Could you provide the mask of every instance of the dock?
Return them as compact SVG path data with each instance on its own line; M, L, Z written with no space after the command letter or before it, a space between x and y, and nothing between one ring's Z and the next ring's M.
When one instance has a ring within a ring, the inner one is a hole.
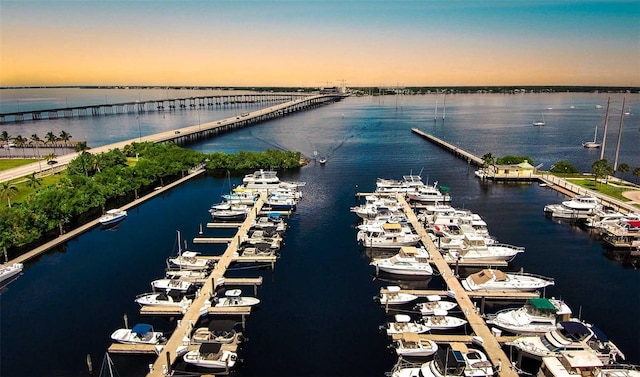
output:
M488 358L494 366L501 366L497 372L500 377L517 377L518 375L514 370L511 362L509 358L502 349L500 344L488 327L471 300L470 292L465 291L457 277L452 272L450 266L444 259L429 236L427 232L417 218L409 204L405 200L403 195L397 195L397 199L401 204L408 219L416 233L420 236L423 244L427 249L431 256L432 262L435 266L444 280L448 288L447 292L449 296L455 298L461 311L465 314L466 319L473 330L474 334L482 340L482 345L486 353Z
M251 312L251 307L217 307L211 306L211 299L216 289L216 283L231 284L235 280L225 278L224 275L230 265L234 260L234 256L237 252L239 247L239 241L247 232L260 211L264 203L264 193L256 202L245 220L239 228L236 236L232 238L223 254L217 258L217 263L200 290L200 294L195 298L189 307L183 310L175 310L174 315L182 317L172 335L167 341L155 362L151 366L147 377L163 377L167 375L162 371L171 371L177 357L178 347L184 346L184 338L189 337L194 326L202 315L241 315L244 326L245 319ZM146 314L152 310L158 312L157 309L143 307L140 314ZM248 284L262 282L261 280L247 280L242 282Z

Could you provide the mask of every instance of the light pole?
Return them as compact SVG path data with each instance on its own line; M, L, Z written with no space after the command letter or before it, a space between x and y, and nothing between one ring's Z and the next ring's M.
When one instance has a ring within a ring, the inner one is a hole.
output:
M141 142L141 132L140 117L138 116L136 117L138 121L139 137L139 142Z

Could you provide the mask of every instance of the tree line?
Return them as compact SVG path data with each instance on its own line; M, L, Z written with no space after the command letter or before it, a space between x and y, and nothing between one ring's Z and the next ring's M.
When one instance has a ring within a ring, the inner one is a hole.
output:
M33 175L28 178L27 185L34 188L34 192L20 203L11 203L11 199L17 192L17 187L10 182L0 183L0 197L7 200L8 205L0 209L0 252L4 252L8 249L33 243L39 240L45 235L54 232L62 234L68 224L82 222L88 213L102 213L107 204L119 200L137 198L139 193L153 190L153 187L178 178L191 168L204 164L209 171L223 170L238 171L263 168L283 169L299 167L302 161L300 152L270 150L263 152L240 152L236 154L227 154L218 152L207 154L179 147L171 143L157 143L145 142L128 144L122 150L114 149L107 152L96 154L89 153L85 144L78 144L79 155L67 165L65 175L55 185L41 186L38 178Z
M63 130L57 135L51 131L46 134L42 140L37 133L32 134L29 138L26 138L21 135L13 136L9 134L5 129L4 131L0 132L0 144L4 147L10 148L10 147L14 146L22 149L23 155L26 159L25 152L25 148L36 148L37 157L40 158L38 147L42 146L45 147L49 146L53 148L53 152L55 155L55 148L61 146L60 142L63 142L65 148L69 148L69 143L72 138L71 134Z

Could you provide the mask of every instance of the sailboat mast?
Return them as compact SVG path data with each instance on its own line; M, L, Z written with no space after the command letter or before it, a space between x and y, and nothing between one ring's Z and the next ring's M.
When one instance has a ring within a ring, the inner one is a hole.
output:
M434 117L434 122L437 118L437 114L438 100L438 93L436 89L436 98L435 102Z
M621 113L620 123L618 136L616 150L614 163L613 167L614 171L614 173L617 168L619 153L622 131L624 116L624 110L626 97L623 97L623 103Z
M602 142L600 158L601 161L604 157L605 145L607 132L608 124L608 119L610 104L610 97L608 97L607 107L606 111L604 127Z
M444 101L442 117L443 121L445 119L446 107L446 92L444 95Z

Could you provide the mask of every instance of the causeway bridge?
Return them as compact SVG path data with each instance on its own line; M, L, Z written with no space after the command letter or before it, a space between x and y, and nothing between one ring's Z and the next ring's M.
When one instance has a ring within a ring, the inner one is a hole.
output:
M126 102L89 105L39 110L35 110L7 113L0 113L0 123L29 121L90 116L99 116L130 113L143 113L153 111L169 111L210 108L242 104L265 103L280 103L292 101L302 98L308 97L308 94L300 93L258 93L254 94L212 95L186 97L184 98L142 100Z

